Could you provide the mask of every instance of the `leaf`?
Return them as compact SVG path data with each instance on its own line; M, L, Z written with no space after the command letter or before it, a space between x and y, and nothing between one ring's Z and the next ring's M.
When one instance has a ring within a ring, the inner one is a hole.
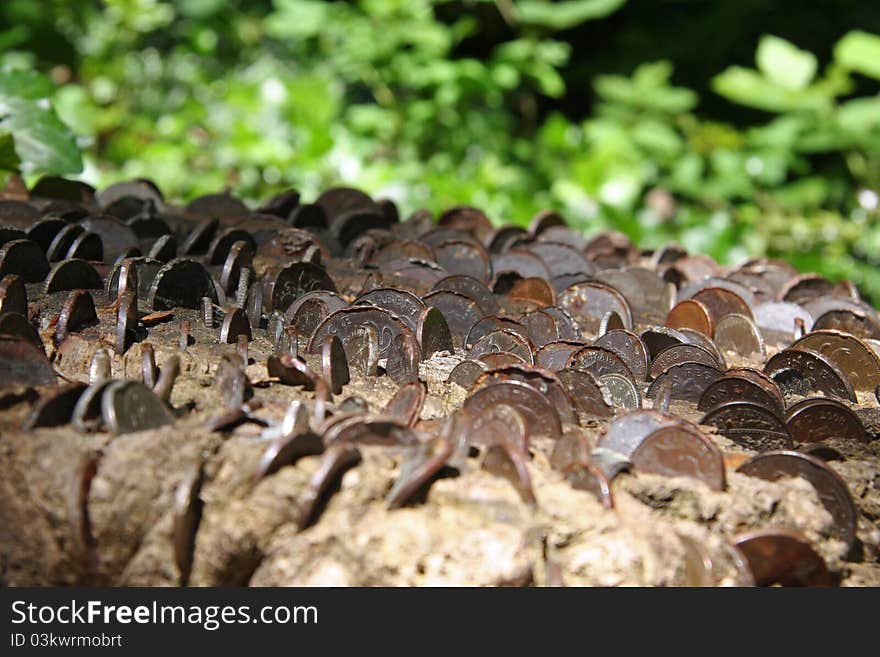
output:
M25 70L5 70L0 72L0 96L8 96L35 100L49 97L53 91L53 85L47 77L35 71Z
M15 171L19 170L20 160L15 150L13 136L8 133L0 133L0 170Z
M712 79L712 87L715 92L736 103L772 112L782 112L804 110L820 110L830 106L830 99L820 91L812 88L793 90L780 87L754 70L733 65Z
M834 49L834 57L837 62L849 70L880 80L880 36L857 30L847 33L836 45Z
M798 90L805 89L815 76L817 68L817 59L812 53L799 49L793 44L776 36L766 35L760 41L757 49L756 60L759 69L767 79L780 86L792 90Z
M82 171L82 161L74 136L47 104L23 99L0 96L0 128L11 133L14 139L15 151L20 159L22 170L28 173L74 174Z
M620 8L627 0L566 0L559 2L547 2L539 0L522 0L515 3L518 19L523 24L550 28L556 30L563 30L575 27L586 21L605 17Z

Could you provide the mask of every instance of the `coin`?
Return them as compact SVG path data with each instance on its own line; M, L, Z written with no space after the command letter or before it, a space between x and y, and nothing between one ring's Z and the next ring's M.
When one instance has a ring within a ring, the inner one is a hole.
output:
M562 424L575 423L573 401L557 377L553 372L530 366L524 363L515 363L489 367L485 373L479 375L475 382L469 390L469 395L481 387L503 381L519 381L527 384L546 396L554 404Z
M641 407L642 403L641 396L638 389L632 381L626 377L622 375L614 373L608 373L598 377L598 382L601 387L608 391L613 404L616 408L633 409Z
M705 287L691 297L695 301L700 302L708 309L713 325L717 327L718 322L726 316L732 313L752 318L752 312L748 303L737 293L725 287Z
M403 384L418 380L419 374L419 363L422 358L422 354L417 340L411 331L407 329L394 338L391 348L388 353L385 369L388 376L398 384Z
M41 338L38 332L31 324L24 315L12 312L0 313L0 334L19 337L30 342L40 350L44 352L44 346Z
M284 267L269 277L265 297L268 306L265 310L270 311L274 310L285 311L291 304L304 294L318 290L336 291L335 285L322 266L307 262L294 262Z
M483 313L478 304L472 299L462 294L443 290L439 290L427 294L424 298L425 304L440 311L446 319L454 348L459 349L463 348L466 336L471 327L483 317Z
M614 401L611 388L603 386L599 383L598 377L589 371L569 368L564 368L557 371L556 375L572 402L582 424L587 423L592 417L605 418L612 417L614 413Z
M682 423L683 421L673 416L648 409L639 409L625 412L619 415L601 431L596 447L612 451L629 459L648 435L661 428Z
M614 352L600 347L588 346L580 349L572 354L566 363L566 367L588 371L597 376L609 373L618 373L635 382L634 376L624 361Z
M529 340L507 329L500 329L489 332L477 341L467 354L470 359L478 359L483 355L496 352L507 352L512 353L531 365L534 361L535 346Z
M490 332L501 329L509 330L519 335L527 341L531 341L527 329L519 322L506 317L498 316L488 316L481 319L470 328L465 338L464 343L465 349L470 349L483 337Z
M477 379L487 368L485 364L479 361L465 359L458 363L452 370L447 378L447 383L455 383L468 391Z
M420 348L421 358L428 361L435 352L453 352L452 340L448 325L442 313L435 308L425 307L420 313L417 322L416 335Z
M13 274L9 274L0 279L0 314L8 312L14 312L26 316L28 311L28 301L26 289L23 280L17 275Z
M382 414L395 420L402 424L412 427L418 419L427 393L427 386L422 381L413 381L401 385L395 394L383 409Z
M681 476L694 478L700 480L713 490L722 491L726 488L725 468L722 455L717 446L697 429L683 424L677 424L656 429L647 435L631 454L630 459L637 471L649 472L666 476Z
M785 372L794 372L797 381L801 381L806 385L808 390L816 390L822 392L826 395L842 398L853 402L857 401L851 384L841 370L830 360L818 352L804 348L789 348L779 352L768 360L764 368L764 372L779 383L781 387L786 388L783 382L789 381Z
M679 344L684 344L689 343L688 338L679 331L671 328L660 326L653 326L643 332L640 337L645 345L649 355L649 360L652 360L669 347Z
M559 305L571 315L585 331L595 333L603 316L608 312L616 312L622 320L625 328L632 328L632 313L626 300L618 291L611 287L601 283L583 282L572 285L564 290L559 296Z
M586 270L590 267L583 255L576 247L566 244L548 241L540 241L523 247L541 259L552 277L564 274L576 273Z
M448 438L441 434L429 442L412 447L409 456L401 463L399 476L386 498L386 506L390 509L400 508L406 504L415 502L421 499L419 492L425 492L426 487L452 455L454 446Z
M343 386L350 381L350 374L346 355L341 342L336 335L329 335L325 337L322 349L322 373L330 388L331 393L335 395L341 394Z
M711 338L714 332L714 324L709 310L706 305L693 299L687 299L677 303L667 315L665 323L667 327L678 329L685 328L689 328L698 331Z
M793 530L778 528L768 528L741 533L734 537L733 544L745 557L757 586L772 586L770 585L825 587L832 585L832 580L825 561L815 550L805 536Z
M698 403L707 388L722 376L722 372L715 367L695 362L688 361L666 368L649 386L646 396L653 400L657 399L660 390L667 387L670 400L681 400Z
M531 277L523 278L515 282L507 294L508 298L515 300L534 304L540 308L551 306L555 303L555 292L548 282L544 278Z
M651 364L650 374L653 379L660 377L669 368L686 362L699 363L719 371L719 375L724 367L710 352L699 346L691 344L680 344L671 346L656 356Z
M54 387L41 394L22 426L25 431L30 431L38 427L54 427L66 424L71 421L75 407L80 397L87 387L85 383L72 383Z
M745 362L750 358L758 358L763 361L766 357L766 351L763 338L752 320L746 316L735 313L731 313L722 318L715 327L715 342L719 349L738 355L737 362Z
M481 243L452 239L433 245L433 254L437 263L453 275L463 275L470 276L482 281L489 281L492 277L492 264L489 255Z
M323 454L318 466L301 495L297 503L300 513L297 524L300 529L304 529L315 522L320 508L320 502L325 499L332 488L348 470L360 463L362 457L358 448L343 443L329 446Z
M350 334L349 340L343 345L350 370L354 370L363 376L376 376L378 372L379 350L377 332L375 327L370 324L355 328Z
M732 371L725 374L707 387L699 401L698 406L699 410L706 411L723 403L731 401L749 401L764 407L780 415L784 412L784 401L775 383L770 378L766 381L757 378L747 377Z
M587 345L581 342L568 340L558 340L546 344L537 351L535 357L535 365L551 371L557 371L565 367L569 357L575 352Z
M880 357L869 348L861 339L840 331L830 330L814 330L791 345L791 348L806 348L817 352L827 357L838 366L852 384L855 390L872 391L880 382Z
M776 449L789 449L792 445L792 439L784 423L775 412L757 404L746 401L734 401L724 403L711 409L704 415L698 424L715 426L718 432L738 444L756 451L764 451Z
M158 428L173 423L174 418L165 404L148 388L143 383L132 381L115 381L103 391L101 406L104 425L112 433L117 435Z
M307 349L309 353L317 353L323 344L324 337L329 334L337 334L345 347L359 329L365 326L370 326L375 330L378 342L380 358L387 358L390 349L394 338L404 331L409 330L403 322L388 311L377 307L365 305L340 309L330 314L320 323L311 337Z
M647 349L639 336L632 332L624 329L616 329L607 332L595 340L594 345L611 351L618 355L624 362L638 381L646 381L648 371L648 354Z
M36 243L26 239L20 239L7 242L0 249L0 277L4 277L10 274L18 275L24 283L35 283L40 282L48 275L50 267L46 256Z
M228 307L224 309L225 315L220 329L219 338L219 342L227 344L233 344L237 342L239 336L244 334L249 342L252 338L250 323L244 310L233 307Z
M477 417L485 413L495 404L506 404L514 407L525 418L531 435L542 435L555 439L562 434L559 416L552 402L544 395L525 383L517 381L504 381L479 389L466 400L464 406Z
M835 535L851 547L855 541L858 515L857 510L845 481L829 466L818 458L795 451L771 451L757 455L739 467L738 472L770 481L788 477L800 477L806 479L814 488L821 502L833 518L835 525Z
M201 299L208 296L215 304L218 300L218 295L213 281L204 266L194 260L185 258L177 258L163 265L157 272L150 286L148 297L148 304L154 310L168 310L178 307L196 309L201 308Z
M470 276L452 275L438 280L433 286L431 291L444 290L464 295L473 300L479 305L484 316L497 313L499 309L497 300L491 291L484 283Z
M832 398L813 398L802 400L788 409L786 424L793 439L799 442L818 442L831 438L837 438L869 443L869 438L862 423L853 411L844 404Z

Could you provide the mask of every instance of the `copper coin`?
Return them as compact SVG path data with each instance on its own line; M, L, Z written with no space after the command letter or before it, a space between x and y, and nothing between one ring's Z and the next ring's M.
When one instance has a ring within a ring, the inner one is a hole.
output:
M308 431L282 435L271 442L264 451L252 477L255 482L276 472L286 465L293 464L301 458L308 456L314 456L323 452L323 444L320 437Z
M580 336L580 331L577 324L570 314L558 306L543 308L541 312L548 314L556 320L557 338L561 340L577 340Z
M432 291L444 290L464 295L474 300L480 307L484 315L489 315L497 313L499 309L497 300L489 288L482 282L472 277L460 275L452 275L439 280L432 286Z
M793 278L781 289L778 295L778 300L792 303L801 304L812 299L822 296L833 295L835 284L823 277L813 274L805 274Z
M466 390L470 389L477 379L489 367L482 362L467 359L462 361L452 369L447 379L447 383L454 383L460 386Z
M523 315L518 319L525 327L533 344L537 348L557 339L558 335L556 319L548 313L542 310L534 310Z
M527 341L531 341L527 329L520 322L506 317L498 316L488 316L483 318L471 327L465 338L464 347L468 349L472 348L480 339L490 332L501 329L509 330L519 335Z
M646 436L632 454L630 458L636 470L668 476L681 476L694 478L703 482L713 490L722 491L726 488L725 468L722 455L717 446L697 429L686 425L681 424L657 429Z
M348 341L343 344L350 371L354 370L363 376L376 376L378 372L378 363L380 355L377 332L374 326L369 325L354 328L350 333Z
M842 309L843 310L830 310L818 316L813 325L814 330L840 330L862 338L869 338L876 339L880 338L880 321L874 313Z
M446 463L453 454L454 445L447 437L440 435L429 442L412 447L409 456L401 463L399 476L386 498L386 506L390 509L395 509L419 500L430 482Z
M453 351L452 339L448 325L442 313L435 308L425 307L421 312L417 320L416 335L421 351L421 358L428 361L434 353L445 351L449 353Z
M228 307L224 309L225 315L220 328L219 341L226 344L233 344L237 342L239 335L245 335L248 341L252 339L250 323L243 309L232 307Z
M422 381L413 381L400 386L395 394L383 409L382 414L395 420L402 424L412 427L418 419L427 393L427 386Z
M543 262L539 257L523 249L514 249L505 252L492 254L491 258L493 275L493 280L497 281L502 274L509 273L515 273L521 278L527 278L550 279L550 274Z
M506 404L512 406L521 413L526 421L531 435L544 435L554 439L558 438L561 434L561 425L559 416L552 402L544 395L525 383L517 381L504 381L480 389L468 398L464 406L476 416L483 414L492 406L499 404Z
M555 304L555 292L546 279L540 278L530 277L517 280L507 294L510 299L526 302L534 304L540 308L551 306Z
M718 322L728 314L734 313L751 318L752 312L750 306L739 294L724 287L707 287L694 294L692 300L700 302L707 308L713 324L717 327Z
M323 432L324 445L328 446L338 443L345 443L367 445L394 446L413 446L419 443L417 436L410 428L393 419L379 415L375 416L367 416L360 415L335 422Z
M196 309L201 308L202 297L209 297L216 303L218 299L217 290L211 277L204 266L194 260L183 258L177 258L163 265L157 272L150 286L148 298L148 305L154 310L170 310L176 307Z
M433 252L436 262L452 274L471 276L482 281L489 281L492 277L492 265L489 255L481 243L459 240L448 240L433 246Z
M521 357L511 352L503 351L498 351L480 355L477 360L486 365L488 369L493 369L513 365L529 365L529 363Z
M26 316L28 312L28 302L26 289L23 280L18 275L10 274L3 277L0 281L0 313L15 312Z
M11 240L0 248L0 277L4 277L10 274L18 275L26 283L36 283L42 281L49 272L49 263L46 256L36 243L26 239Z
M719 320L716 326L714 340L719 350L730 352L737 355L740 362L744 362L750 358L757 358L763 361L766 357L766 351L763 338L754 322L746 316L735 313L730 313Z
M721 372L724 366L713 355L703 348L692 344L679 344L668 348L656 356L651 364L650 374L654 380L669 368L687 362L700 363Z
M283 385L301 386L306 390L315 390L317 383L318 375L312 370L308 366L302 358L287 354L280 356L270 356L267 360L267 372L270 377L277 377Z
M566 368L556 371L557 377L573 403L581 424L588 422L592 418L608 418L614 416L614 400L611 395L611 390L599 383L598 378L588 371Z
M376 333L379 348L380 358L387 358L392 342L399 334L408 329L404 322L386 310L368 305L345 308L334 312L327 316L316 329L309 342L307 349L309 353L317 353L322 347L324 338L329 334L337 334L345 347L357 330L364 326L372 326Z
M551 372L523 364L509 364L504 366L492 367L478 377L469 392L471 394L481 387L504 381L519 381L525 383L545 395L553 404L556 409L562 423L566 424L575 422L573 407L573 402L555 374Z
M770 481L788 477L800 477L806 479L814 488L820 500L835 521L835 535L851 547L856 538L858 513L846 483L832 468L818 458L794 451L772 451L757 455L738 468L738 472Z
M681 300L692 298L701 291L708 288L721 288L732 292L742 299L750 308L754 306L756 302L755 296L752 290L747 286L729 279L716 277L709 277L693 281L682 287L678 292L678 299Z
M472 299L462 294L443 290L439 290L428 294L424 298L425 304L440 311L446 320L449 328L453 346L457 349L463 348L466 336L471 327L479 321L484 315L478 304Z
M468 352L468 357L472 359L479 359L481 355L497 352L509 352L516 355L529 364L533 364L535 348L531 341L512 331L505 329L499 329L488 333L478 340Z
M581 272L590 268L590 266L579 249L567 244L545 241L540 241L529 245L524 248L541 259L552 276Z
M569 357L575 352L587 345L581 342L566 340L557 340L559 341L550 342L541 347L536 353L535 358L535 365L551 371L557 371L565 367Z
M322 370L324 378L327 382L330 388L331 393L335 395L341 394L343 386L350 381L350 376L348 364L345 352L341 342L336 335L328 335L325 338L322 348Z
M426 308L425 303L418 297L407 291L394 288L377 288L366 293L357 298L352 305L367 304L386 309L407 325L412 330L416 332L420 313Z
M805 348L815 351L827 357L838 366L852 384L854 390L873 391L880 382L880 357L873 351L860 339L844 332L831 330L814 330L790 346L799 349Z
M679 329L682 328L690 328L700 332L711 338L714 332L714 324L709 309L702 303L693 299L687 299L676 304L666 317L665 323L667 327Z
M571 228L559 226L552 226L543 230L540 234L536 235L537 241L542 242L546 241L548 242L565 244L570 246L581 252L586 247L587 242L582 233ZM593 270L588 270L588 273L593 273ZM587 261L591 268L592 264Z
M671 328L660 326L653 326L643 332L640 337L645 345L649 355L649 361L655 358L666 349L677 344L686 344L690 342L687 337L679 331Z
M90 293L84 290L74 290L69 293L64 302L56 329L56 336L62 337L72 332L76 332L84 328L98 323L94 302Z
M831 398L813 398L802 400L788 409L786 424L793 439L799 442L818 442L831 438L838 438L868 443L870 441L863 424L855 413L843 403Z
M626 300L618 291L611 287L600 283L584 282L575 284L565 289L559 296L559 305L571 315L578 323L582 330L595 333L603 316L608 312L616 312L624 322L624 328L632 328L632 313Z
M589 463L591 446L587 437L579 430L573 430L569 428L554 444L550 459L550 465L555 469L563 472L571 467Z
M530 437L527 423L523 415L512 406L505 404L497 404L488 408L485 413L474 417L467 435L468 441L471 445L488 446L501 446L507 443L512 443L524 451L528 449Z
M734 546L745 556L757 586L770 586L776 584L787 586L827 587L832 585L832 580L825 561L814 549L806 537L793 530L775 528L749 531L735 536L733 542Z
M711 409L704 415L698 424L715 426L718 433L743 446L756 451L764 451L776 449L790 449L793 442L784 423L774 411L748 401L725 402Z
M606 509L614 508L614 500L610 482L606 474L592 462L570 466L566 472L566 478L574 489L591 492Z
M567 361L566 367L588 371L597 376L609 373L617 373L635 381L633 373L622 359L614 352L600 347L588 346L580 349L572 354Z
M769 383L726 372L722 377L718 379L707 388L700 399L698 405L699 410L706 411L723 403L733 401L748 401L764 407L780 415L784 413L784 400L775 383L769 379Z
M422 358L422 354L417 340L410 330L403 331L393 339L391 347L388 352L385 369L387 376L400 385L419 380L419 363Z
M267 284L265 297L266 309L269 313L273 310L285 311L293 302L306 293L318 290L336 291L335 285L322 266L307 262L295 262L290 264L271 275Z
M299 500L297 506L301 509L298 525L300 529L304 529L310 525L316 520L321 500L325 498L336 482L340 480L342 475L361 461L360 451L355 447L343 443L329 446L322 456L318 466L309 481Z
M682 400L697 403L708 387L722 376L722 372L715 367L701 363L687 361L667 368L656 377L649 387L646 395L649 399L656 400L661 389L668 388L669 400Z
M517 448L508 441L501 444L489 446L483 457L481 467L488 472L506 479L514 486L523 501L530 506L536 506L536 501L527 465L528 455L526 451ZM512 435L509 431L507 435Z
M115 348L117 353L121 355L125 353L134 340L138 322L137 302L137 298L133 292L126 292L118 301L115 342Z
M492 231L492 225L491 221L482 210L474 207L466 206L456 206L444 210L437 219L437 225L441 227L459 230L466 232L471 233L481 239Z
M797 381L806 385L808 390L822 391L825 395L842 398L853 402L857 401L851 384L844 373L830 359L815 351L800 348L796 349L789 348L779 352L768 360L764 368L764 372L779 383L781 387L786 388L783 382L789 381L787 372L794 372Z
M616 329L606 333L595 340L594 345L616 353L626 363L637 381L646 381L648 372L648 354L647 349L639 336L632 332L624 329Z
M538 212L530 221L528 230L531 234L536 236L551 228L558 227L566 227L565 220L555 210L545 209Z

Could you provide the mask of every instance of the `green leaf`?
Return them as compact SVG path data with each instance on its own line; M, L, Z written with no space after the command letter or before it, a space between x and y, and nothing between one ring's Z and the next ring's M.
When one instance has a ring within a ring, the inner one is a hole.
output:
M774 112L783 112L805 110L820 110L830 106L830 99L820 91L812 88L793 90L780 87L754 70L733 65L712 79L713 90L733 102L763 110Z
M20 160L16 152L13 138L11 134L7 133L0 133L0 170L17 171L20 165Z
M793 44L783 39L770 35L766 35L760 40L756 55L756 61L759 69L767 79L787 89L794 90L805 89L815 76L817 68L817 59L812 53L799 49Z
M548 2L540 0L522 0L515 3L518 20L524 24L550 28L556 30L563 30L575 27L586 21L605 17L620 8L627 0L566 0L559 2Z
M49 97L53 91L53 85L47 77L35 71L25 70L5 70L0 72L0 96L8 96L35 100Z
M48 105L24 99L4 97L0 95L0 128L12 134L16 152L21 161L21 169L27 173L75 174L82 171L82 161L74 136L55 114Z
M847 69L880 80L880 36L861 31L850 31L836 45L834 51L835 60Z

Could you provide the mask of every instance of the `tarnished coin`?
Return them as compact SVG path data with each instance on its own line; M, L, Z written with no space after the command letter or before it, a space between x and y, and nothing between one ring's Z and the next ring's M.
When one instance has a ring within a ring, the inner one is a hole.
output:
M776 412L754 403L746 401L735 401L724 403L711 409L704 415L698 424L714 426L720 434L743 446L756 451L765 451L779 449L791 449L792 440L787 428Z
M597 376L588 371L569 368L564 368L557 371L556 375L572 402L577 413L581 424L585 424L593 418L608 418L613 416L615 407L614 399L610 388L600 384Z
M44 293L48 294L56 292L77 289L100 289L104 286L101 277L94 268L84 260L76 259L67 259L54 264L44 281Z
M530 438L529 430L526 420L520 412L510 405L500 403L488 407L485 413L473 418L467 435L469 444L489 447L494 446L502 446L510 442L524 452L528 449Z
M267 360L267 372L270 377L276 377L283 385L301 386L306 390L315 390L319 377L307 364L302 358L286 354L279 356L270 356Z
M677 330L661 326L653 326L644 331L640 336L648 351L649 355L649 360L654 361L652 360L669 347L679 344L687 344L689 341L686 336Z
M42 351L44 351L44 346L41 337L37 331L24 315L12 312L7 312L0 315L0 334L11 336L19 337L28 341Z
M495 314L499 311L498 301L488 287L481 281L469 276L459 275L451 275L438 280L433 286L431 291L444 290L464 295L473 300L479 305L484 316Z
M423 357L417 340L411 331L406 329L394 338L388 353L385 367L386 373L394 382L401 385L412 382L417 381L419 377L419 363Z
M308 412L300 402L293 401L285 419L290 416L289 426L282 429L281 435L271 441L262 454L253 475L254 483L276 472L284 466L296 463L300 458L320 454L325 450L321 438L309 429L308 420Z
M407 426L391 418L379 415L358 415L339 419L333 417L320 428L319 433L322 433L325 446L342 443L366 445L397 446L408 447L417 445L420 441L415 433Z
M239 335L244 335L249 342L252 338L250 323L246 314L241 308L229 307L224 309L225 315L220 328L219 341L226 344L236 344Z
M20 276L14 274L10 274L3 277L0 281L0 314L8 312L14 312L26 316L28 312L28 301L26 289L23 281Z
M10 274L18 275L24 283L34 283L41 282L49 272L50 266L45 254L36 243L26 239L19 239L7 242L0 247L0 277L4 277Z
M597 447L612 451L629 459L648 435L663 427L682 424L682 420L670 415L647 409L641 409L622 413L604 428L599 437Z
M721 373L725 366L723 362L719 362L710 352L699 346L691 344L681 344L671 346L656 356L651 364L650 375L655 380L671 367L688 362L699 363L717 370Z
M101 406L104 425L111 432L117 435L158 428L174 422L174 418L163 401L142 383L133 381L117 381L110 384L103 392Z
M304 529L314 523L319 511L321 501L325 499L332 488L341 479L342 475L360 462L362 458L360 452L357 448L344 443L328 446L325 451L316 470L312 475L307 486L299 498L297 506L301 511L297 524L300 529Z
M71 423L76 430L82 433L100 430L103 426L102 407L103 392L113 381L109 379L102 379L90 384L79 396L71 416Z
M486 354L498 352L508 352L514 354L529 364L533 364L535 348L531 341L512 331L505 329L499 329L488 333L478 340L468 352L468 357L475 360Z
M481 374L489 367L480 361L465 359L453 368L447 379L447 383L454 383L467 390L471 388Z
M832 579L824 560L815 550L805 536L794 530L777 528L748 531L734 537L733 544L745 557L757 586L765 587L774 585L793 586L827 587L832 585Z
M378 363L380 355L376 328L370 324L355 328L350 334L349 340L343 345L350 370L353 370L363 376L376 376L378 372Z
M747 377L735 370L726 373L709 386L704 392L698 403L698 409L705 411L730 401L747 401L763 406L781 416L784 412L784 400L775 383L766 376L766 381L756 377Z
M770 481L788 477L800 477L806 479L814 488L821 502L831 515L835 524L835 535L851 547L856 538L858 512L846 483L832 468L818 458L795 451L772 451L757 455L739 467L738 472Z
M567 368L579 369L590 372L597 376L609 373L617 373L635 381L635 377L624 361L615 352L599 347L590 346L579 349L570 356L566 364Z
M410 427L414 426L418 419L427 394L427 387L422 381L413 381L400 386L395 394L383 409L382 414Z
M713 325L717 327L718 322L726 316L732 313L751 318L752 314L750 306L739 294L725 287L706 287L693 295L692 300L700 302L708 309Z
M176 238L172 235L163 235L154 241L147 254L148 258L162 262L167 262L178 256L178 247Z
M432 246L434 257L437 263L452 274L470 276L482 281L489 281L492 277L492 265L490 257L483 246L478 242L452 239Z
M670 400L681 400L698 403L708 387L721 378L722 372L713 366L695 362L687 361L667 368L656 377L649 387L646 395L649 399L656 400L661 389L667 388Z
M94 302L90 293L84 290L74 290L69 293L64 302L56 328L56 342L60 343L61 339L70 333L79 331L84 328L98 323Z
M527 341L531 341L527 328L517 321L503 316L486 316L472 326L465 337L464 346L465 349L470 349L483 337L490 332L502 329L511 331L521 336Z
M841 309L834 309L817 316L813 325L814 330L839 330L865 339L869 338L876 339L880 338L880 318L872 311Z
M294 262L281 269L269 278L264 299L267 306L266 310L270 312L274 310L284 311L296 300L304 294L318 290L336 291L335 285L322 266L307 262Z
M476 417L488 412L491 407L497 404L506 404L515 408L525 418L531 435L542 435L555 439L562 435L561 424L559 416L552 402L544 395L525 383L517 381L504 381L479 389L465 401L464 407Z
M203 465L199 463L191 468L175 489L173 511L172 540L175 561L179 574L179 583L182 587L187 585L191 571L197 530L201 517L203 504L200 498L200 493L203 480Z
M515 300L533 304L539 308L549 307L555 304L555 292L549 283L543 278L530 277L520 279L516 281L507 293L508 298Z
M335 395L341 394L343 386L349 382L350 376L348 364L345 352L341 342L336 335L327 335L322 348L322 370L324 378L327 382L330 388L331 393Z
M425 304L440 311L446 319L453 345L457 349L463 348L466 336L471 327L485 315L479 305L472 299L462 294L444 290L439 290L427 294L424 298Z
M453 352L452 339L448 325L442 313L434 307L425 307L420 313L417 320L416 335L420 348L422 360L429 360L433 354L444 351Z
M576 421L573 408L573 401L554 373L527 365L523 363L517 364L508 364L490 368L483 374L479 376L469 392L471 394L481 387L504 381L519 381L527 384L546 396L553 404L563 424L572 424Z
M735 354L737 362L742 363L752 358L763 360L767 356L763 338L752 320L746 316L735 313L731 313L722 318L715 327L715 342L720 350Z
M419 493L425 489L453 454L454 448L454 443L442 434L431 441L412 447L409 455L400 466L400 474L386 498L386 506L390 509L395 509L408 504L414 503L420 499Z
M595 340L594 345L616 353L628 366L637 381L646 381L648 372L648 354L647 349L639 336L632 332L624 329L610 330Z
M541 259L552 276L581 272L591 268L581 252L576 248L568 244L549 241L539 241L523 247Z
M71 421L75 407L80 397L87 387L85 383L72 383L59 386L54 386L47 391L42 393L21 428L28 431L38 427L53 427L66 424Z
M557 338L561 340L576 340L580 338L580 330L576 322L570 314L558 306L550 306L540 311L550 316L555 320L557 333Z
M595 334L604 315L609 312L616 312L624 322L624 328L632 328L632 314L626 299L615 289L602 283L584 282L575 284L565 289L559 296L559 305L575 319L583 330Z
M480 355L477 360L485 364L488 368L493 369L513 365L529 365L529 363L520 356L511 352L502 351L492 352Z
M529 471L527 466L528 454L526 450L517 447L508 440L502 444L492 445L487 448L482 460L481 467L486 471L506 479L512 484L520 496L523 502L532 507L536 505L536 500ZM516 436L508 431L509 436Z
M124 354L128 348L135 340L138 322L137 299L136 295L131 292L127 292L118 299L115 341L115 349L118 354Z
M714 333L714 323L709 310L702 302L691 299L687 299L677 303L667 315L665 323L667 327L676 329L689 328L698 331L711 338Z
M607 390L615 408L630 409L634 409L641 408L642 404L641 396L637 387L631 380L622 375L614 373L608 373L598 377L598 384Z
M387 310L371 306L366 305L344 308L328 315L315 330L309 342L307 349L309 353L318 353L322 346L324 338L329 334L337 334L345 347L357 331L365 326L371 326L375 331L378 342L380 358L387 358L390 349L394 338L404 331L409 329L403 322Z
M815 351L804 348L789 348L779 352L768 360L763 371L777 382L781 388L799 394L805 394L811 390L820 391L826 395L841 398L853 402L857 402L852 385L842 371L830 359Z
M831 330L814 330L791 345L792 348L813 350L827 357L838 366L852 384L854 390L873 391L880 383L880 357L873 351L860 339L844 332Z
M557 324L555 318L543 310L534 310L522 315L519 320L526 329L530 338L536 349L558 338Z
M783 336L791 336L795 320L800 319L804 321L806 331L811 331L813 324L813 318L807 310L801 306L792 303L768 301L755 305L752 310L756 324L765 336L765 340L770 332L770 337Z
M411 293L404 290L393 288L376 288L362 295L355 300L353 305L364 304L370 304L387 310L400 319L413 331L417 331L419 316L427 306L420 298Z
M493 253L491 258L493 277L494 282L507 275L514 274L519 278L524 279L528 278L549 279L550 275L542 260L533 254L523 249L514 248L502 253Z
M832 398L812 398L800 401L788 409L786 425L793 439L798 442L818 442L831 438L838 438L863 442L869 442L869 438L862 423L854 412L844 404Z
M565 474L567 479L573 488L590 492L600 501L605 508L610 509L614 508L614 500L610 480L602 469L592 462L581 464L576 464L567 468Z
M588 345L581 342L566 340L560 340L548 343L538 349L535 357L535 365L551 371L557 371L565 367L569 357L575 352Z
M163 265L158 271L150 286L148 301L149 306L154 310L168 310L178 307L196 309L201 308L201 298L210 297L216 304L219 300L215 285L210 275L202 264L191 259L185 258L177 258Z
M629 458L637 470L668 476L681 476L694 478L703 482L713 490L722 491L726 486L725 466L721 452L711 440L696 428L683 424L677 424L656 429L646 436Z

